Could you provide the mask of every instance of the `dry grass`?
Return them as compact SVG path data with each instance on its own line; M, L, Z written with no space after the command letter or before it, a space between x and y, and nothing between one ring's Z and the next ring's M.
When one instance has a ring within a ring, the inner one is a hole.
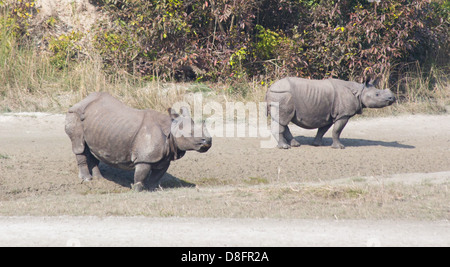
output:
M0 78L3 82L0 86L0 112L26 112L41 111L59 113L64 113L71 106L92 92L105 91L117 97L127 104L140 109L151 108L164 112L176 102L185 102L192 104L192 93L202 93L205 98L222 103L229 101L263 101L265 92L267 88L254 82L235 85L223 84L161 82L157 80L149 81L123 71L112 74L105 73L100 59L95 57L88 60L84 60L70 64L66 69L60 70L51 64L47 54L39 54L31 48L19 47L11 38L12 43L6 45L3 40L0 44Z
M272 184L246 185L245 183L238 186L202 186L171 189L164 189L151 193L136 193L129 191L113 192L99 191L86 186L77 194L72 193L62 196L58 194L37 197L31 196L10 201L0 201L0 215L40 215L57 216L61 215L90 216L130 216L171 217L186 217L271 218L354 219L405 219L436 220L449 219L449 206L444 199L448 199L448 183L442 184L438 186L425 183L411 185L398 183L372 185L364 182L357 183L333 185L326 184L316 185L304 184L300 185Z
M0 111L6 112L15 111L42 111L58 113L63 113L71 106L92 92L101 91L109 92L129 105L138 108L152 108L163 112L174 103L182 101L192 104L192 93L203 93L204 101L212 100L222 104L232 101L249 102L259 102L263 101L268 84L261 84L255 81L233 84L194 83L167 83L159 81L146 81L125 72L118 73L113 76L105 74L102 69L100 60L82 61L62 72L54 71L46 58L30 51L13 52L4 67L8 66L6 70L0 70L0 77L5 83L0 84ZM369 109L364 112L365 117L384 116L411 113L439 114L447 112L450 105L450 87L442 75L432 90L426 89L421 82L422 78L411 78L403 94L397 87L398 102L391 107L373 110Z

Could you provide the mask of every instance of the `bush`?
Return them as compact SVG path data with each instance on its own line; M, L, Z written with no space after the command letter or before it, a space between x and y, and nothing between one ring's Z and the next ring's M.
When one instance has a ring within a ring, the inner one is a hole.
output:
M249 33L252 29L254 16L253 12L257 1L232 0L218 1L188 1L176 0L154 1L142 1L130 0L126 1L112 0L98 1L105 11L109 12L114 19L114 27L119 28L121 32L126 31L136 37L134 42L137 52L132 59L135 73L140 73L145 76L157 76L164 79L173 79L178 72L188 69L192 69L197 77L206 80L217 80L232 73L230 61L232 55L246 46L249 41Z
M280 1L278 9L283 10L281 17L292 17L293 13L298 14L296 20L298 24L293 26L286 24L289 28L285 31L295 44L288 52L283 54L280 60L292 63L281 65L292 75L304 76L319 79L332 76L344 79L349 79L363 76L367 73L380 74L390 74L401 68L403 64L407 64L418 61L423 62L442 48L447 42L448 36L448 22L440 20L441 17L437 11L441 8L431 1L420 1L388 0L370 3L366 1L346 1L300 1L298 5L290 1ZM268 23L272 28L280 26Z
M2 16L7 21L3 25L3 27L9 28L15 37L20 38L29 34L28 30L30 26L30 22L36 12L35 4L35 0L19 0L9 3L3 0L0 0L0 11L3 13Z
M131 34L125 31L119 31L112 29L105 29L97 32L94 36L93 41L93 45L97 50L102 58L107 67L113 71L117 71L119 69L126 69L131 72L133 71L132 67L133 60L139 52L139 50L136 46L137 42L136 38Z
M115 21L114 31L103 29L97 39L99 49L108 64L119 65L135 73L166 79L183 76L176 74L190 69L198 80L225 80L235 77L239 79L245 76L269 79L290 75L314 78L336 77L344 79L354 79L369 73L385 75L394 80L402 65L417 61L421 62L430 61L429 57L447 49L449 16L448 18L449 1L429 1L385 0L378 3L364 0L341 0L335 1L303 0L253 0L191 1L175 0L155 1L119 0L98 0L104 10L112 14Z
M50 37L49 44L48 48L53 54L50 59L51 64L60 69L66 68L71 61L77 59L80 51L81 51L81 46L77 43L82 39L83 34L78 32L73 31L68 34L62 34L57 37Z
M319 79L330 77L346 79L357 79L370 73L384 76L384 81L393 84L401 78L406 65L418 62L425 68L434 64L448 65L449 0L384 0L380 2L363 0L206 0L198 1L174 0L150 1L128 0L95 0L96 4L112 17L112 23L100 23L94 29L93 46L101 57L106 69L113 74L121 69L148 79L214 81L242 80L251 78L266 81L290 75ZM48 49L52 54L52 63L62 69L80 54L80 33L73 32L50 38ZM9 9L8 20L16 36L27 37L30 19L36 11L34 0L16 0Z

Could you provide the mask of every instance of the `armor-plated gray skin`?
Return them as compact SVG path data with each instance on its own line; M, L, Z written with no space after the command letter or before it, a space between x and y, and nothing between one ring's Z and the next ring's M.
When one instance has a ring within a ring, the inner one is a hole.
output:
M388 106L395 102L395 96L389 89L381 90L375 88L372 81L368 80L363 84L335 79L319 80L312 80L289 77L280 80L274 83L268 90L266 94L266 101L268 105L268 114L270 114L272 119L272 126L280 126L278 127L272 127L272 132L278 142L278 148L288 149L292 146L300 146L299 142L294 139L288 127L290 122L307 129L319 128L313 144L316 147L322 145L322 138L329 128L334 124L332 136L333 141L332 148L339 148L343 149L344 145L339 140L340 134L350 118L356 114L361 114L363 108L380 108Z
M79 178L86 181L91 180L92 176L102 178L98 165L100 161L114 167L130 170L135 169L133 189L142 192L144 181L151 170L150 181L156 186L169 167L171 161L183 157L186 151L193 150L204 153L211 147L212 139L203 124L195 126L187 108L181 108L181 116L169 108L169 115L163 114L153 110L139 110L128 107L107 93L93 93L70 108L66 116L65 130L72 143L72 149L75 155L79 169Z

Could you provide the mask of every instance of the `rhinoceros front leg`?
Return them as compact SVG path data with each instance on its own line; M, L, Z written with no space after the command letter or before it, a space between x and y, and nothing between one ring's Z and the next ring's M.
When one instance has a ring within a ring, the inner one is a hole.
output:
M166 166L161 169L154 169L152 170L149 178L150 182L150 186L149 190L152 191L158 188L160 184L161 179L167 171L169 167L169 165Z
M135 168L134 179L134 183L131 188L138 192L141 192L144 188L144 181L149 173L151 169L151 165L147 163L139 163L141 164L137 164Z
M151 165L146 163L141 163L136 165L135 170L134 179L134 183L131 188L140 193L144 188L144 182L151 170L151 174L149 178L150 180L150 184L153 186L149 189L152 190L156 189L159 185L160 180L167 171L167 168L168 170L170 164L169 164L161 169L151 169Z
M333 143L331 147L335 149L344 149L345 147L340 141L340 135L343 129L346 125L349 119L348 117L344 117L346 118L342 118L335 122L334 125L332 135Z

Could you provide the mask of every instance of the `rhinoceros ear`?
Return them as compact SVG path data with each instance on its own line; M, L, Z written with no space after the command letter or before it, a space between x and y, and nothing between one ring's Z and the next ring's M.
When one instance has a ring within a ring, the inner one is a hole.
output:
M180 112L183 117L187 117L188 118L190 117L190 113L188 108L186 107L181 107L180 110Z
M378 77L380 76L373 78L375 77L366 76L364 82L366 86L375 86L380 82L381 78L382 77Z
M372 77L368 75L367 74L364 78L364 82L365 86L367 86L371 85Z
M172 108L168 108L168 111L169 115L172 119L173 120L179 117L179 113L178 115Z
M372 81L372 85L377 86L381 80L381 78L382 77L379 76L375 77Z

